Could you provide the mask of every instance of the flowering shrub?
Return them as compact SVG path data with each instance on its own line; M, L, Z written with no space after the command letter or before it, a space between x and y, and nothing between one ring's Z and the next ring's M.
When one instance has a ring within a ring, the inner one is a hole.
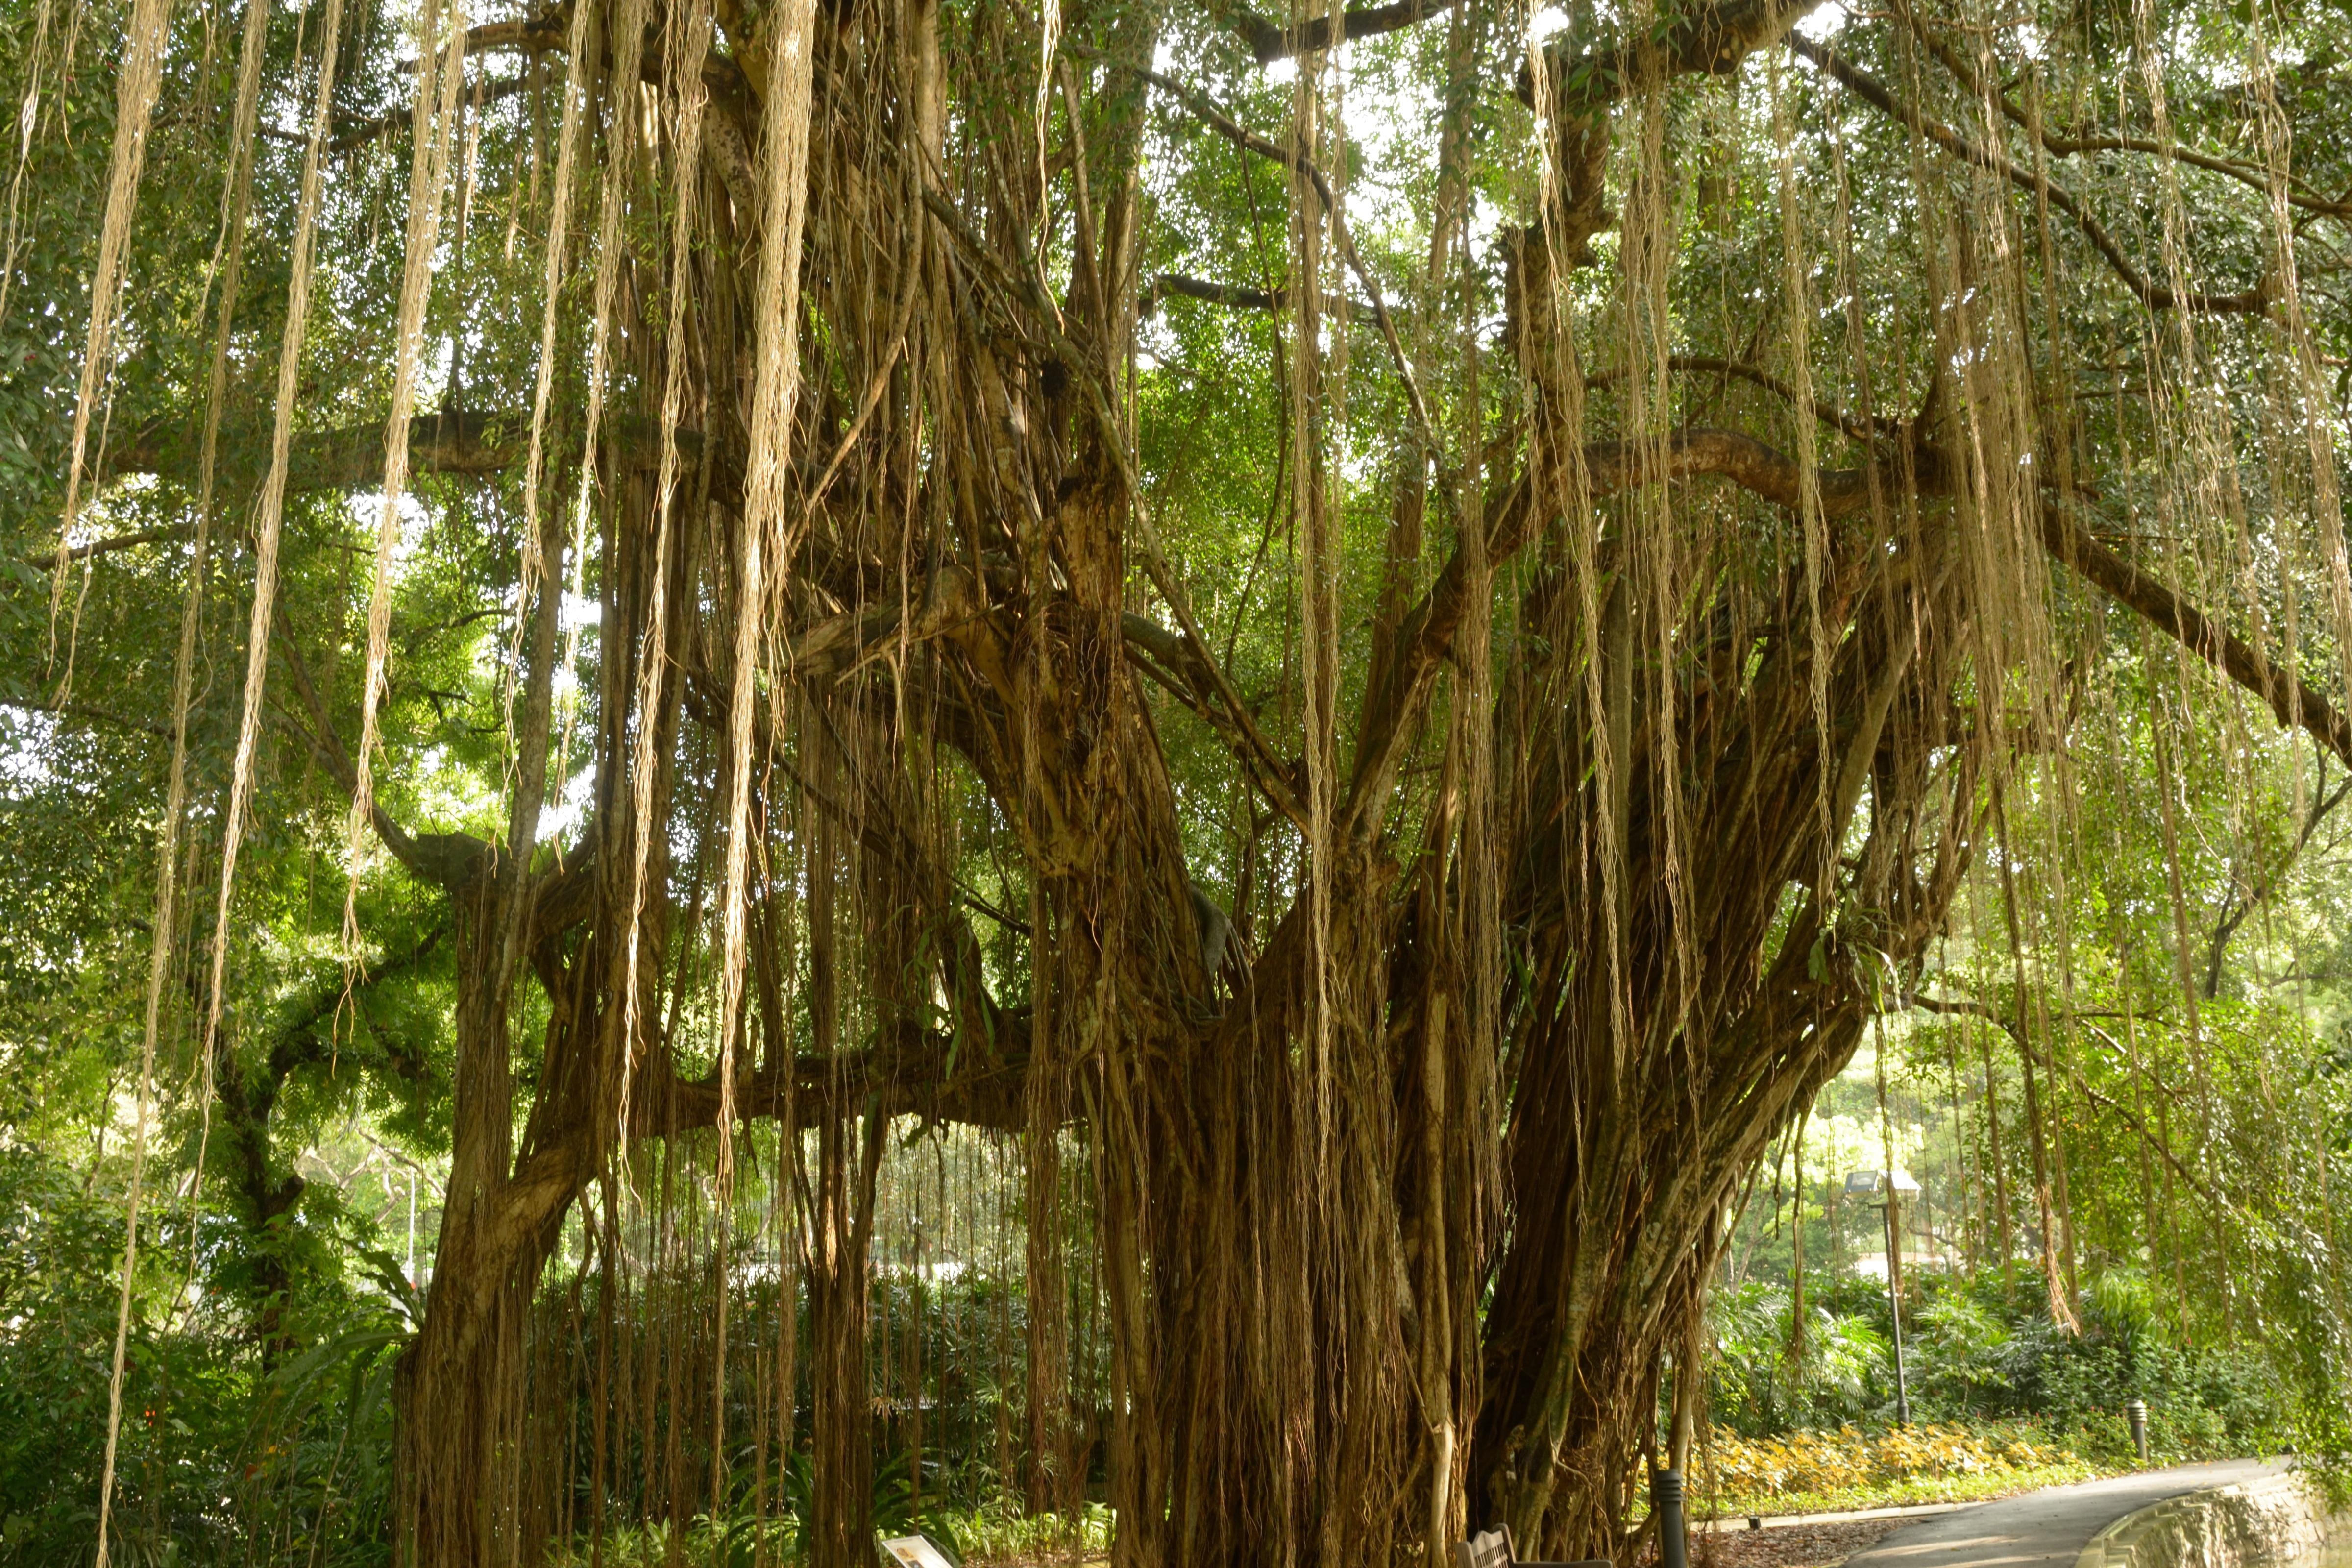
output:
M2095 1467L2031 1426L1970 1429L1929 1426L1865 1433L1850 1426L1828 1431L1800 1431L1776 1437L1747 1439L1722 1426L1714 1427L1695 1463L1702 1499L1711 1496L1725 1511L1787 1511L1848 1501L1893 1503L1978 1496L2084 1479L2095 1473Z

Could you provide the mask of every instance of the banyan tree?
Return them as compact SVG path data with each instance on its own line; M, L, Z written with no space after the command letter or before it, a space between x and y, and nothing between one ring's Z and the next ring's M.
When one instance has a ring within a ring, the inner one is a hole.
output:
M1025 1261L1013 1450L1036 1507L1103 1489L1119 1563L1420 1563L1493 1522L1554 1558L1638 1552L1641 1473L1689 1450L1699 1312L1745 1179L1881 1015L1909 996L1975 870L2012 858L2006 800L2065 798L2083 671L2110 660L2171 660L2345 764L2352 598L2337 484L2347 169L2325 18L2284 5L1644 0L1528 10L1475 0L1294 9L1063 0L570 0L543 10L457 0L40 0L14 21L26 84L4 311L45 346L13 375L39 513L20 518L56 711L110 668L149 694L163 802L142 1094L233 1110L243 857L290 778L323 784L352 996L399 962L376 917L423 904L456 966L448 1190L419 1330L399 1362L399 1560L435 1566L528 1561L545 1542L806 1488L804 1546L820 1564L864 1561L874 1478L869 1320L880 1173L909 1145L984 1136ZM177 647L111 638L109 605L137 590L185 605Z

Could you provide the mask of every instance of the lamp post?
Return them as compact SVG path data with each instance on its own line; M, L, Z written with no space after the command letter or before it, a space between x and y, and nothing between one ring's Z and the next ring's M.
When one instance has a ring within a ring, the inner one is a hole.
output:
M1907 1173L1898 1168L1888 1173L1874 1169L1850 1172L1843 1184L1847 1194L1866 1198L1884 1189L1885 1195L1883 1202L1866 1205L1882 1211L1887 1248L1887 1278L1896 1387L1896 1415L1898 1425L1908 1426L1910 1421L1900 1299L1899 1202L1902 1196L1919 1194L1921 1185Z

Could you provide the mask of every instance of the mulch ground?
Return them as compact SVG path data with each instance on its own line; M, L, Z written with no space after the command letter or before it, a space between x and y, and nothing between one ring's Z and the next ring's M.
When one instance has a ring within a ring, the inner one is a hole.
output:
M1896 1517L1774 1527L1758 1531L1740 1529L1720 1531L1693 1530L1689 1548L1692 1568L1829 1568L1916 1520Z
M1692 1568L1832 1568L1848 1556L1873 1544L1895 1530L1916 1521L1914 1518L1891 1518L1781 1526L1758 1531L1738 1529L1720 1532L1694 1528L1688 1540ZM1085 1564L1085 1568L1100 1568L1105 1560L1075 1553L1066 1556L1040 1556L991 1560L991 1568L1046 1568L1050 1565ZM1643 1557L1643 1568L1656 1568L1654 1552Z

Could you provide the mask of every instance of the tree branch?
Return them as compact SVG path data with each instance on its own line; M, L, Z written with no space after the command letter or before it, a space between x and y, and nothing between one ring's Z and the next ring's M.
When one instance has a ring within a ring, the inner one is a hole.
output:
M1240 124L1198 90L1145 67L1124 61L1118 63L1140 79L1171 95L1189 111L1233 143L1297 171L1309 180L1331 222L1334 239L1348 265L1367 291L1374 320L1393 360L1425 451L1438 449L1426 406L1377 280L1372 277L1355 245L1342 209L1323 171L1302 151L1287 151Z
M2037 133L2041 145L2054 156L2066 157L2087 152L2136 152L2182 162L2229 177L2267 196L2272 193L2268 172L2257 166L2145 138L2097 135L2070 137L2053 133L2045 124ZM1916 13L1906 5L1904 14L1916 37L1972 97L1988 96L1979 78L1955 48L1934 34ZM2302 191L2289 191L2286 198L2292 205L2324 216L2352 218L2352 204L2324 199ZM2037 135L2032 118L2011 100L2005 91L1996 90L1990 95L2002 115L2032 136Z
M416 470L477 476L503 471L519 460L529 421L503 414L453 410L419 415L411 421L411 466ZM289 489L362 489L381 483L385 426L379 420L298 436L289 457ZM110 455L107 470L110 478L143 472L183 480L196 474L201 447L201 430L166 419L150 424ZM257 442L224 442L224 452L231 454L261 446Z
M1279 311L1289 308L1289 290L1281 289L1267 290L1243 285L1223 284L1183 275L1162 273L1155 277L1139 310L1149 316L1164 298L1174 295L1209 303L1252 310ZM1328 291L1323 298L1323 310L1330 315L1344 310L1368 316L1374 310L1370 303ZM1399 309L1394 313L1400 321L1410 321L1407 313Z
M1666 369L1691 374L1712 374L1742 379L1777 395L1792 405L1799 404L1795 387L1755 365L1717 356L1671 355ZM1859 442L1868 443L1895 429L1894 422L1880 422L1868 415L1853 416L1817 398L1810 405L1817 418ZM1621 369L1589 374L1584 381L1588 389L1623 380L1630 372Z
M566 0L531 16L482 24L468 29L464 48L468 57L502 49L533 53L562 50L567 39L572 0Z
M43 571L57 571L72 562L93 558L149 544L175 542L192 537L195 528L193 520L145 528L53 551L20 558L29 565Z
M106 709L78 701L52 702L26 698L0 698L0 707L82 721L145 733L159 738L169 739L171 731L152 721L128 717Z
M2069 1061L2067 1070L2086 1097L2117 1113L2138 1131L2145 1142L2157 1149L2168 1164L2220 1213L2230 1205L2172 1152L2163 1141L2156 1136L2143 1119L2090 1085L2077 1066ZM2106 1031L2085 1022L2083 1026L2106 1042L2112 1049L2124 1049Z
M1331 17L1306 19L1296 28L1285 28L1252 12L1241 11L1233 17L1234 24L1261 66L1297 55L1316 52L1330 47L1333 29ZM1451 9L1459 0L1397 0L1391 4L1346 11L1338 18L1339 40L1343 43L1398 31Z
M1122 634L1135 665L1215 730L1270 803L1304 831L1307 816L1296 790L1297 773L1276 756L1223 674L1212 667L1210 652L1188 635L1169 630L1146 617L1130 612L1122 616Z
M528 416L507 412L449 409L417 415L410 422L411 470L481 479L507 471L521 461L529 426ZM299 435L293 443L287 482L289 490L323 489L363 490L382 484L384 424L377 420ZM184 483L197 473L202 432L169 418L151 422L110 453L104 472L109 479L147 473ZM649 469L659 462L659 436L654 421L632 416L608 421L611 448L627 465ZM68 557L104 553L193 533L193 524L180 522L69 548ZM264 447L257 434L255 439L223 441L225 472L251 468L237 459ZM680 452L699 458L704 448L698 431L677 431ZM29 558L34 564L55 569L56 551Z
M1026 1051L985 1058L951 1037L902 1023L884 1026L872 1046L831 1056L796 1055L783 1069L771 1064L737 1071L731 1099L738 1114L749 1120L778 1116L790 1095L843 1108L871 1099L884 1115L910 1114L1011 1132L1025 1125ZM632 1096L633 1136L661 1136L716 1123L721 1099L718 1075L690 1080L649 1063L640 1090ZM1025 1008L1007 1013L1003 1039L1024 1043L1029 1037Z
M2184 298L2145 277L2117 242L2074 195L1994 150L1981 147L1953 129L1897 99L1885 86L1830 48L1798 35L1790 35L1790 48L1877 109L1962 161L1998 174L2021 189L2046 197L2050 205L2070 216L2129 290L2153 310L2186 310L2193 312L2261 314L2271 300L2267 278L2246 291L2224 296L2194 291Z
M1727 75L1751 53L1777 41L1825 0L1736 0L1732 3L1703 6L1680 17L1655 37L1629 37L1580 50L1566 37L1548 47L1545 55L1555 90L1552 110L1560 121L1578 121L1622 99L1640 95L1682 75ZM1517 96L1533 106L1533 83L1524 68L1517 81Z
M2273 665L2262 650L2251 646L2178 592L2144 573L2096 540L2062 504L2052 500L2042 507L2042 532L2046 550L2053 558L2130 608L2266 703L2283 726L2306 730L2347 766L2352 766L2352 727L2320 692Z
M2208 999L2217 996L2226 947L2245 920L2273 894L2322 823L2352 792L2352 773L2348 773L2333 790L2311 800L2294 844L2259 879L2247 888L2244 899L2232 908L2225 901L2223 916L2216 922L2209 941L2204 991ZM2320 760L2324 784L2325 757Z
M389 852L418 879L455 890L490 858L491 845L463 833L411 835L394 819L377 799L371 802L371 824ZM291 637L280 626L276 637L296 689L315 728L309 730L287 716L320 763L348 795L357 795L357 771L336 734L331 721Z
M1422 601L1400 622L1397 647L1380 692L1370 703L1357 749L1357 766L1339 820L1344 833L1363 841L1378 829L1381 813L1410 740L1413 721L1429 699L1438 668L1451 654L1453 637L1469 607L1466 557L1458 547ZM1583 449L1592 500L1643 485L1701 476L1721 477L1790 511L1801 509L1803 472L1798 461L1752 437L1732 430L1699 428L1673 431L1661 442L1593 441ZM1539 521L1523 476L1490 516L1486 560L1496 566L1522 547ZM1858 514L1869 506L1872 480L1868 468L1816 471L1821 514L1831 521ZM1912 482L1922 494L1940 493L1946 483L1943 462L1931 448L1917 447L1912 450ZM1880 484L1895 483L1888 465L1881 464Z
M2218 1211L2228 1205L2157 1138L2139 1117L2092 1086L2076 1064L2069 1060L2063 1064L2074 1083L2089 1100L2118 1114ZM2017 1030L2013 1021L1979 1001L1942 999L1912 993L1902 997L1906 1005L1942 1016L1972 1016L1989 1020L2016 1039ZM2087 1031L2097 1035L2114 1049L2122 1050L2110 1035L2075 1015ZM2021 1050L2025 1049L2022 1040L2018 1041Z
M326 149L331 154L345 153L413 124L417 111L415 106L388 110L376 116L338 123ZM529 76L517 76L485 82L462 100L474 110L520 93L532 85ZM480 32L527 26L521 23L500 23L475 30Z

